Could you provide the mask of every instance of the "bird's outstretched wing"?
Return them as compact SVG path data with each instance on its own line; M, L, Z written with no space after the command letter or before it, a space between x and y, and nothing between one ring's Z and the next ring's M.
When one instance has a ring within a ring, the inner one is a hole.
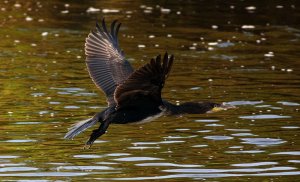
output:
M168 76L172 66L173 62L173 55L169 58L166 52L162 61L160 55L155 58L157 59L151 59L150 63L147 64L141 67L134 72L120 85L116 89L114 95L115 100L117 104L117 108L127 107L133 105L137 105L136 102L145 101L151 102L155 105L161 105L162 103L161 95L161 91L164 85L165 81ZM147 104L149 103L144 103Z
M118 39L118 33L121 23L118 24L116 20L111 23L110 33L107 29L104 18L101 26L96 22L96 29L90 33L86 39L85 47L86 61L87 66L90 76L95 84L104 92L107 98L108 105L115 104L113 95L117 85L121 83L134 71L130 64L125 58L124 55L119 46Z

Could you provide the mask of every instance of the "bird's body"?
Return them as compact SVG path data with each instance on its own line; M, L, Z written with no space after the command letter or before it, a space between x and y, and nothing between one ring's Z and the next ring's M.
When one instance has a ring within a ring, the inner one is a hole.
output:
M110 32L107 29L103 18L102 25L96 24L96 30L90 33L86 40L85 48L87 68L92 79L96 86L102 90L106 96L108 104L107 108L101 112L97 113L93 118L79 122L70 128L69 132L65 136L65 138L71 139L83 131L99 122L101 127L93 131L89 139L86 144L90 146L99 137L105 133L110 124L146 123L163 115L198 114L205 113L217 107L226 109L231 107L209 102L189 102L178 105L173 104L161 98L161 91L170 72L174 59L173 55L169 57L167 53L161 59L160 55L153 59L148 63L134 71L129 62L125 59L124 54L119 47L117 35L121 24L117 25L115 20L111 25Z
M122 124L135 123L144 122L152 117L156 117L164 113L163 112L163 111L158 108L154 107L131 107L119 109L115 109L112 107L105 109L104 112L106 113L103 113L103 120L106 120L113 124Z
M109 107L100 113L98 121L108 121L112 124L127 124L134 123L139 124L148 122L155 119L156 118L163 115L163 111L158 108L149 108L145 107L133 108L131 107L117 110L112 107Z

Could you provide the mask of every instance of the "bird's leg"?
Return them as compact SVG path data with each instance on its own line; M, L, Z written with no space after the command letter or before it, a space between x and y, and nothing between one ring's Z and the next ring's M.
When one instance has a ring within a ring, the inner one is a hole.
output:
M94 130L93 131L89 139L86 143L85 147L83 148L88 149L89 149L97 138L98 138L102 135L105 134L108 127L110 123L109 121L103 121L98 129Z

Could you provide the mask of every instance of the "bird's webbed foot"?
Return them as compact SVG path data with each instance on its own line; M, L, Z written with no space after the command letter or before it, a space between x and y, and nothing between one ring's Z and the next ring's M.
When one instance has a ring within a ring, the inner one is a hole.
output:
M98 129L93 130L92 134L91 134L89 139L86 143L84 147L84 149L89 149L97 138L98 138L104 134L105 134L108 127L110 123L106 121L103 121Z

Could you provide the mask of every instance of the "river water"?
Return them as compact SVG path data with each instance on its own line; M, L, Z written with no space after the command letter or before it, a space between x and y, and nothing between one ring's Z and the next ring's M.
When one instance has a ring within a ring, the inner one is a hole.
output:
M135 181L139 180L176 181L300 181L300 170L300 122L299 110L300 106L300 49L299 2L295 1L204 1L112 1L108 2L88 1L53 1L49 2L28 0L24 2L0 1L0 109L0 181L53 181L57 180L70 181ZM172 102L203 101L227 102L238 107L237 109L201 115L186 115L179 117L162 117L144 125L112 125L106 134L97 140L91 149L85 151L83 147L91 131L87 131L70 141L62 139L68 128L77 121L86 119L106 107L105 97L94 85L88 75L84 61L84 41L89 32L103 16L109 23L116 19L123 23L119 34L121 46L132 65L136 68L146 63L153 57L166 51L175 56L175 62L162 94L164 98Z

